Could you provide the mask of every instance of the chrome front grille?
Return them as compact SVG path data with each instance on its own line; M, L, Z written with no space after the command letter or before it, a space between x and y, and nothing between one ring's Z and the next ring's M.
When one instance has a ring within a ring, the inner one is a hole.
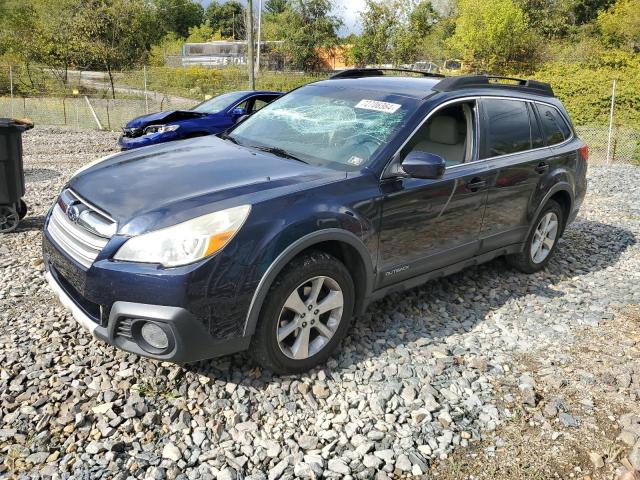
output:
M59 247L86 268L90 267L116 230L117 226L115 222L91 206L85 203L69 190L64 190L61 195L50 216L47 228L49 234Z

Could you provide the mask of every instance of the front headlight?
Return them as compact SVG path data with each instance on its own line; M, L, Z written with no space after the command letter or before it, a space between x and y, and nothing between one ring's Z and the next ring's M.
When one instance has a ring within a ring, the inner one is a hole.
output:
M123 261L160 264L166 267L173 267L189 264L218 252L232 239L242 226L251 209L251 205L243 205L201 216L179 224L134 237L126 241L116 254L114 259Z
M160 133L171 132L177 130L179 127L179 125L150 125L144 129L144 135L146 135L156 133Z

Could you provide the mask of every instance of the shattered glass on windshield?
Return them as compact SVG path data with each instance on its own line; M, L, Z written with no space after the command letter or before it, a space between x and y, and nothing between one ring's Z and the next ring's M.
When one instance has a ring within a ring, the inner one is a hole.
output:
M307 161L345 170L359 169L369 161L377 150L388 142L393 134L415 107L415 100L402 97L390 99L386 98L376 98L376 93L369 91L347 91L309 86L291 93L261 110L236 128L231 135L242 144L250 146L275 147L285 150Z
M286 122L291 128L302 135L317 134L326 134L342 130L349 130L358 135L368 135L383 143L388 136L396 127L402 116L379 112L362 110L358 113L354 107L337 104L325 104L323 105L308 105L286 109L274 109L267 112L267 118L274 120Z

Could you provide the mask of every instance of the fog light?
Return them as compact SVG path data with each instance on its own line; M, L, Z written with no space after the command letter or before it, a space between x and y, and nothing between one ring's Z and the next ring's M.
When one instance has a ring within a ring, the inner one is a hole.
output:
M142 326L140 332L143 339L151 346L160 350L163 350L167 348L169 344L169 340L168 336L162 328L158 324L150 322L145 322Z

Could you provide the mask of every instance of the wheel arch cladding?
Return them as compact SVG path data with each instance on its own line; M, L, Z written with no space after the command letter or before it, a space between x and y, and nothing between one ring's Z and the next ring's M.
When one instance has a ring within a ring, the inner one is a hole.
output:
M353 278L356 296L354 315L361 313L366 306L366 299L370 296L373 286L374 270L369 251L359 238L351 232L339 229L330 229L314 232L303 237L290 245L272 262L263 276L254 294L247 316L244 329L244 336L254 335L259 315L264 305L267 293L273 282L284 268L288 264L296 257L310 250L318 250L333 255L346 266Z
M559 190L552 194L549 200L553 200L557 202L561 207L563 211L563 224L562 228L563 230L570 215L572 206L572 198L570 194L567 190Z
M570 183L562 182L554 185L546 194L543 199L539 204L533 216L526 238L528 237L535 226L535 221L538 217L540 213L550 200L556 201L562 207L564 216L562 229L564 230L568 220L574 200Z

